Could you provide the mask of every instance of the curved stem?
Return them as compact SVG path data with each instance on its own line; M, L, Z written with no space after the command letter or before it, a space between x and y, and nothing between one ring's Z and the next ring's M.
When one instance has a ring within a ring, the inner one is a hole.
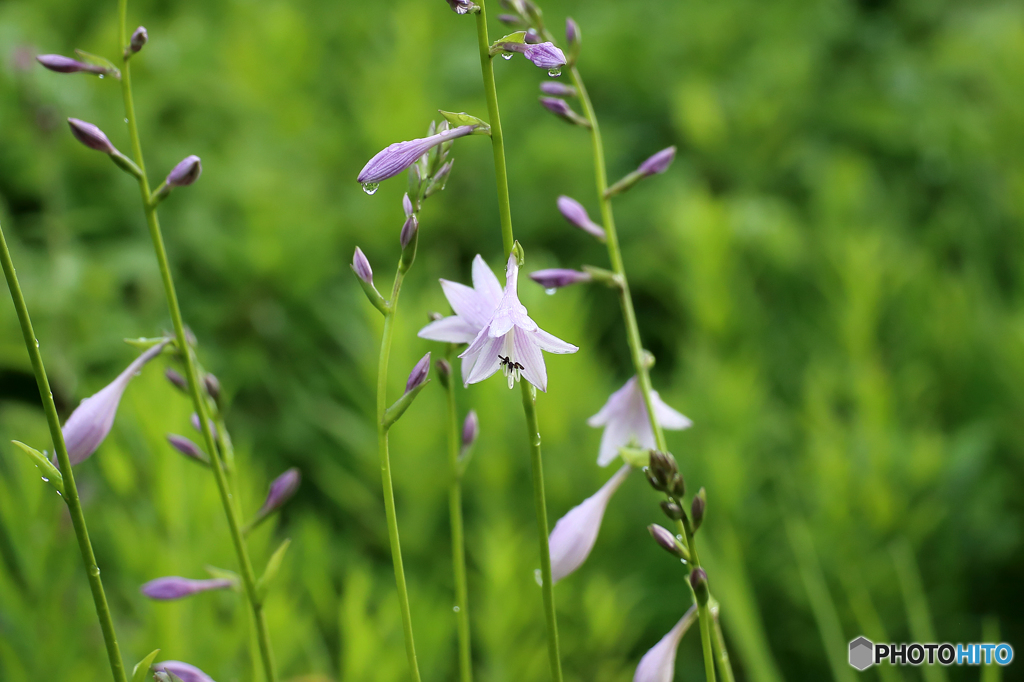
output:
M553 679L557 682L561 682L562 676L559 648L559 640L554 600L549 541L549 535L545 495L540 434L535 406L535 399L532 387L525 380L521 380L522 399L526 415L527 433L530 445L535 505L540 546L541 569L543 598L549 638L549 655Z
M17 314L33 369L63 481L65 494L63 498L69 512L88 578L112 673L115 682L127 682L126 675L110 611L86 524L69 457L64 441L59 419L27 307L3 233L0 228L0 260Z
M718 671L724 682L734 682L735 678L732 669L730 658L724 644L724 638L716 607L712 615L713 627L711 634L713 651L718 667Z
M398 300L404 275L400 267L396 272L392 293L385 316L378 367L377 394L377 415L378 451L390 545L403 624L404 635L407 655L415 682L421 680L415 649L408 593L401 550L388 447L388 429L383 425L384 414L387 408L386 391L388 365L394 330L394 318L397 310Z
M694 593L694 600L698 609L699 626L701 634L703 655L707 682L715 682L715 658L711 641L713 626L711 622L710 610L706 601L703 605ZM689 566L690 571L701 567L694 539L694 532L688 519L684 517L684 519L676 521L678 533L683 535L690 555ZM724 652L724 642L722 648Z
M198 415L206 449L211 459L211 466L227 520L232 541L238 560L245 593L251 609L257 635L266 682L276 682L277 676L265 618L253 568L242 533L240 520L226 475L224 464L213 433L192 349L188 341L157 214L146 175L132 95L129 58L123 62L121 83L125 109L134 160L142 173L139 179L140 194L164 289L194 408ZM119 0L122 53L127 54L128 45L126 28L127 0Z
M459 459L461 440L455 396L455 377L449 377L446 389L448 417L449 461L451 480L449 494L450 518L452 541L452 555L456 600L459 649L460 681L465 682L472 682L472 672L470 626L468 611L468 595L462 503L462 475Z

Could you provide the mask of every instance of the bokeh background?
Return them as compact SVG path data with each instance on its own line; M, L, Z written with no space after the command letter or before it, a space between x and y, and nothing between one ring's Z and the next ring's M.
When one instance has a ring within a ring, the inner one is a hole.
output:
M1024 461L1024 4L1007 0L750 0L548 1L542 5L553 27L571 13L584 32L581 67L603 124L613 180L665 145L680 148L673 167L617 200L618 221L645 343L657 357L654 385L696 425L668 438L691 488L708 487L709 516L699 536L740 680L854 680L845 662L847 641L861 634L878 641L1022 641ZM389 181L371 198L354 181L365 160L389 143L422 135L437 108L485 115L472 19L456 17L441 0L362 3L315 0L143 0L131 2L130 25L147 25L151 42L132 64L142 136L152 179L192 152L203 158L203 178L165 201L161 214L186 318L200 340L202 359L226 387L248 509L258 506L272 477L290 465L303 469L303 488L277 521L253 535L257 567L284 536L294 543L267 609L280 666L286 680L407 680L374 447L372 405L380 316L365 302L348 267L354 245L365 249L384 288L397 259L403 180ZM170 326L135 184L107 160L74 142L63 121L70 115L96 123L127 150L118 85L110 79L47 73L32 56L79 49L116 57L115 2L3 0L0 12L0 219L16 259L62 413L108 382L135 354L121 339L158 334ZM76 472L125 655L132 663L154 648L199 665L220 682L252 679L245 611L229 592L169 604L147 602L137 586L160 575L204 576L204 565L235 566L213 481L165 445L165 432L187 432L188 402L164 381L162 359L133 381L107 443ZM478 678L490 682L548 680L529 467L518 397L497 379L458 393L460 410L478 409L483 431L465 482L472 622ZM0 445L0 680L105 680L107 662L64 505L12 446ZM679 566L652 543L643 527L661 517L643 477L634 474L613 498L593 556L556 590L568 681L629 681L637 662L687 608L688 595ZM550 390L540 401L552 521L589 495L612 473L594 465L600 433L584 422L631 373L617 302L609 290L576 288L550 296L524 282L523 299L542 326L582 347L578 355L549 358ZM508 150L513 213L530 268L607 264L603 247L565 225L555 210L556 195L569 193L596 211L588 137L544 112L535 99L544 73L518 58L495 63ZM418 648L426 680L454 679L455 655L441 389L430 385L394 432L392 457ZM424 209L418 260L406 283L392 362L393 396L418 356L439 348L414 337L430 310L448 311L436 279L466 280L474 253L500 267L500 242L489 144L474 136L457 142L452 180ZM13 309L0 295L0 444L15 438L48 448L48 438ZM999 669L879 669L862 675L887 681L999 680ZM699 641L691 632L680 649L677 680L700 679Z

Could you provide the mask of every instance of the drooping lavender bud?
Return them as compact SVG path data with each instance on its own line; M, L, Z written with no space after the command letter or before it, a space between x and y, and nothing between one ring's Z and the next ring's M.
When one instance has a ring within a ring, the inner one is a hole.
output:
M275 511L284 505L297 491L301 482L301 471L297 468L290 468L280 475L271 483L266 500L256 515L261 518Z
M216 402L219 401L221 393L221 384L215 375L208 373L204 376L204 383L207 394Z
M353 262L351 267L359 279L369 285L373 285L373 278L372 269L368 260L359 247L355 247Z
M205 453L192 441L186 437L175 434L167 434L166 438L172 447L182 454L205 464L209 464L209 459Z
M403 250L407 248L417 234L418 230L418 220L414 214L408 216L408 217L403 225L400 235L400 245Z
M558 197L557 206L562 215L569 223L602 240L606 237L605 230L591 220L586 210L580 203L568 196L562 195Z
M524 56L540 68L548 69L551 75L558 75L558 71L566 64L566 59L563 51L550 42L541 42L536 44L528 44L523 52Z
M95 125L73 118L69 118L68 121L72 133L78 141L91 149L99 151L108 154L115 154L117 151L104 133Z
M536 271L530 274L530 278L542 286L546 289L551 290L578 283L587 282L591 281L592 277L589 273L568 269L555 268Z
M408 193L405 193L403 197L403 209L404 213L407 218L413 214L413 205Z
M477 126L467 125L445 130L427 137L392 144L371 158L360 172L357 179L368 192L375 191L377 183L394 176L413 165L421 156L436 146L463 136L471 134Z
M526 31L524 38L525 43L531 45L538 44L544 41L534 28L531 28Z
M674 535L668 529L656 524L648 525L648 530L651 535L658 545L670 553L680 558L687 558L688 553L684 549L679 543Z
M516 27L522 26L523 22L521 18L515 15L507 14L500 14L496 16L498 21L509 26Z
M478 9L477 5L469 0L447 0L450 7L457 15L464 15Z
M690 582L696 597L698 604L703 605L707 604L709 597L709 592L707 575L703 568L699 567L690 572Z
M142 585L140 590L143 594L151 599L165 601L180 599L202 592L229 588L233 586L233 581L226 579L213 579L197 580L174 576L169 576L155 579Z
M638 167L638 172L644 176L648 176L662 173L669 167L674 159L676 152L676 147L672 146L658 152L647 159Z
M98 74L105 74L109 72L109 69L96 65L83 62L66 56L55 54L49 54L36 56L37 61L43 66L49 70L60 73L71 73L82 72Z
M579 26L571 17L567 17L566 22L566 43L569 54L569 63L574 65L578 58L581 47L581 32Z
M573 97L577 96L577 91L575 87L554 81L545 81L540 84L540 90L545 94L557 97Z
M565 100L554 97L542 97L539 98L540 103L549 111L559 117L568 122L582 127L589 128L590 124L588 120L573 110Z
M451 365L446 359L442 358L435 361L435 371L440 381L445 388L448 388L451 376L451 372L452 370Z
M479 433L479 420L475 410L470 410L465 418L462 431L462 447L464 451L473 445L478 437Z
M148 41L148 33L145 27L139 26L132 34L130 40L130 50L133 54L139 52Z
M694 497L691 504L691 509L693 524L693 530L695 531L700 528L705 514L706 506L706 492L704 487L702 487Z
M189 389L187 381L181 374L172 368L167 368L165 375L168 381L180 390L187 393Z
M429 373L431 353L429 352L418 361L412 370L408 378L405 390L407 394L423 384L426 380Z
M190 185L196 181L202 173L202 166L200 157L194 155L190 155L177 164L168 175L166 178L166 182L169 187L181 187Z
M154 670L158 672L170 673L178 678L183 682L215 682L211 677L198 668L187 663L176 661L164 661L153 665Z

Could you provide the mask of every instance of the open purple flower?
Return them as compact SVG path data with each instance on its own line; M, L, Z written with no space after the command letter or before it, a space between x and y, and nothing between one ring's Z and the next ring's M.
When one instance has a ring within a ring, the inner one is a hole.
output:
M357 180L370 192L369 186L374 186L384 180L393 177L409 167L421 156L437 145L472 133L476 126L461 126L444 130L428 137L401 142L393 143L370 159L359 174Z
M633 468L629 465L625 465L594 494L572 509L557 522L549 537L549 546L552 569L552 579L556 582L573 572L582 565L590 553L596 541L608 502Z
M62 429L65 443L71 464L75 466L93 454L109 433L112 427L121 398L132 378L141 371L144 365L161 353L167 340L152 347L136 359L111 383L95 394L83 400L70 416Z
M476 255L472 264L472 275L473 287L442 279L440 280L443 291L455 314L430 323L418 332L418 336L425 339L451 343L471 343L485 326L502 300L502 288L497 278L486 264L481 256ZM462 366L463 382L467 382L472 365L464 360Z
M169 576L155 579L142 585L140 590L143 594L151 599L165 601L180 599L202 592L214 590L226 589L232 587L234 583L228 579L213 579L197 580L174 576Z
M501 368L507 378L510 389L522 377L541 391L546 391L547 377L542 351L558 354L575 353L579 348L542 330L528 315L518 296L518 264L517 255L514 251L509 257L506 269L506 284L501 300L484 327L465 351L459 357L472 365L464 384L478 383L488 378Z
M211 677L198 668L190 664L178 661L163 661L153 665L154 671L169 673L177 677L183 682L215 682Z
M600 411L587 421L591 427L605 427L601 442L598 460L599 466L606 466L616 458L620 447L635 443L641 448L652 449L656 447L654 435L637 377L634 376L621 388L612 394ZM651 396L657 421L665 429L682 430L692 426L692 421L663 402L656 391L652 390Z
M689 628L696 620L696 607L691 607L687 612L665 636L642 657L634 675L633 682L673 682L675 670L675 662L678 646L683 636Z

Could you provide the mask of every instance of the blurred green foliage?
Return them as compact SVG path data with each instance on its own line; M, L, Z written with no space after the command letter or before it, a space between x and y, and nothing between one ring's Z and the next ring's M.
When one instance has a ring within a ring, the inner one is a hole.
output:
M856 635L901 641L931 629L941 641L980 641L983 626L1013 644L1024 636L1021 587L1024 462L1024 5L1007 0L842 0L589 2L552 0L543 6L553 27L570 12L584 30L583 70L603 124L613 178L668 143L680 146L675 166L617 201L618 221L646 345L656 354L655 386L697 426L668 436L691 488L706 485L710 504L700 540L741 680L849 679L844 646ZM306 473L299 496L252 540L258 568L284 536L294 541L267 608L280 667L288 680L402 680L406 671L373 443L372 409L379 317L363 299L346 265L358 243L387 287L402 220L400 179L367 198L354 180L364 161L388 143L421 135L437 108L484 115L472 18L456 18L443 2L341 3L318 0L141 0L130 6L131 25L146 24L151 41L133 64L141 131L153 180L190 152L203 156L204 176L166 202L161 211L186 318L200 339L202 359L226 387L247 509L258 507L269 479L291 464ZM70 115L99 124L122 150L128 147L116 82L43 71L32 55L74 49L116 56L116 3L6 0L0 6L0 211L63 414L112 378L133 354L120 339L160 333L170 325L132 178L73 140L62 123ZM162 378L158 361L130 385L111 438L76 473L125 654L133 663L154 648L199 665L221 682L251 679L246 613L231 593L205 594L173 605L147 602L136 588L157 575L204 576L203 565L234 566L213 481L165 445L164 432L187 432L188 404ZM459 393L460 407L479 411L483 430L465 483L471 611L478 678L492 682L547 679L529 470L517 397L494 380ZM0 445L0 680L105 679L106 664L74 537L60 501L12 446ZM687 608L682 572L645 535L659 511L641 476L633 475L613 499L594 554L557 589L567 680L594 682L629 681L637 660ZM551 516L559 517L609 477L594 465L600 434L584 422L630 374L617 302L606 290L565 290L552 298L524 283L524 301L544 328L582 347L578 355L549 359L550 391L540 399ZM508 149L513 213L531 268L606 264L603 247L564 225L553 203L564 192L595 210L589 140L536 106L539 70L517 58L495 62ZM427 680L453 678L455 659L441 390L429 386L393 433L392 455L418 648ZM392 363L392 394L429 344L414 337L430 310L447 310L436 278L466 280L473 253L499 264L500 246L489 145L474 136L457 142L452 180L424 209L418 262L406 282ZM12 307L0 302L0 444L15 438L43 448L48 438ZM689 636L680 649L679 680L700 676L699 645ZM978 678L966 669L948 671L950 680ZM885 668L885 682L914 675Z

